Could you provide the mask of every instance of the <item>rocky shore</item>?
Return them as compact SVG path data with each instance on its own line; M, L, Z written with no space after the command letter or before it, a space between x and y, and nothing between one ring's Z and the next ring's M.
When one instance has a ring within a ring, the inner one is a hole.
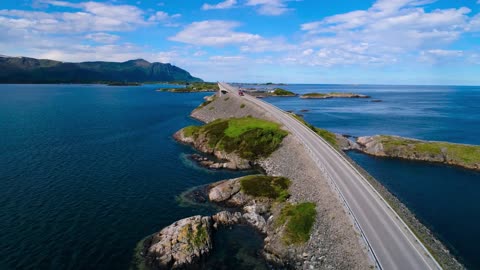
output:
M255 196L247 194L242 187L241 181L247 178L235 178L237 179L226 180L211 184L205 189L210 202L227 207L231 211L221 211L211 216L194 216L182 219L166 227L159 232L147 238L144 242L142 251L143 263L148 269L201 269L202 261L213 249L212 239L217 230L223 227L229 227L241 224L250 225L264 236L264 246L261 254L270 264L283 269L292 269L298 264L302 264L303 257L296 256L298 247L290 248L285 241L285 235L288 230L286 223L282 223L280 219L283 207L290 204L281 200L260 196Z

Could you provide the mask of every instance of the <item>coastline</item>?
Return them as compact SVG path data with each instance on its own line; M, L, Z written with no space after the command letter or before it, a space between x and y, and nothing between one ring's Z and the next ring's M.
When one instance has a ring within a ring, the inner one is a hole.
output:
M348 159L354 167L358 169L375 188L389 203L394 210L402 217L409 227L421 240L427 248L439 261L439 263L447 269L465 269L449 251L446 247L434 234L434 233L418 220L412 212L397 198L382 185L379 181L374 178L346 155L343 151L339 151L342 155ZM210 106L214 109L208 110L203 110L201 111L197 109L193 111L191 116L196 119L206 122L212 121L218 118L222 118L229 117L229 115L216 108L214 104ZM220 114L216 117L212 117L209 115L212 111ZM260 114L264 117L270 118L269 114ZM244 116L248 113L239 113ZM283 153L287 156L292 153Z

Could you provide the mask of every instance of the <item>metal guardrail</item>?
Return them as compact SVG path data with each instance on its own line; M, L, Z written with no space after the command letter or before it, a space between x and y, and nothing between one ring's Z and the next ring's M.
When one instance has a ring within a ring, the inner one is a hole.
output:
M289 113L269 103L259 100L254 100L257 102L266 104L266 105L278 110L283 113L288 117L292 119L306 128L306 130L318 138L347 164L364 181L385 204L387 208L391 210L395 216L413 236L417 242L428 256L434 263L438 269L442 269L442 268L418 238L398 214L373 186L368 181L359 171L334 148L320 136L312 130L307 127L301 122ZM379 259L360 225L358 220L349 205L344 195L341 191L336 183L329 174L321 161L317 158L315 156L312 149L302 140L302 144L305 146L311 157L317 165L322 173L327 179L330 184L339 195L343 203L354 222L355 226L360 232L362 238L365 242L370 253L373 258L378 269L383 269Z

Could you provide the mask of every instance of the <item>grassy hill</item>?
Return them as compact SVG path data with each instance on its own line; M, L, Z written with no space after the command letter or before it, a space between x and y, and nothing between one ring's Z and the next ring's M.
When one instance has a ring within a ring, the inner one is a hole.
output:
M10 57L0 56L0 83L98 83L121 82L167 82L172 81L197 82L202 80L193 76L185 70L170 64L158 63L151 63L142 59L132 60L120 63L116 62L92 62L72 63L22 57Z

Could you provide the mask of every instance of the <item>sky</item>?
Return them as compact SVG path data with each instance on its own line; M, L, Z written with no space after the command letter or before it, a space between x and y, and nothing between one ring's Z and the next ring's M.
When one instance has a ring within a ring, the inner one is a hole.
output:
M151 62L168 62L187 70L193 75L209 81L307 83L480 85L480 0L338 0L334 1L308 0L114 0L107 1L59 0L0 0L0 55L23 56L72 62L91 61L123 61L142 58Z

